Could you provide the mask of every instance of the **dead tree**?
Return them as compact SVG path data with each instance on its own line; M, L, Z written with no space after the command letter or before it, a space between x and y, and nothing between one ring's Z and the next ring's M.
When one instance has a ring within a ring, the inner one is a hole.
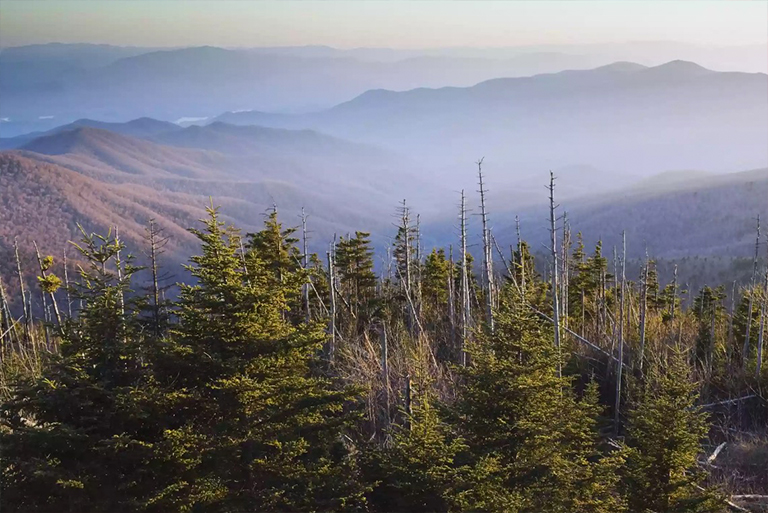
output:
M753 313L753 309L754 295L756 288L759 251L760 235L760 215L757 216L756 234L755 253L753 261L753 270L751 280L751 288L748 301L746 324L746 330L742 354L742 364L744 369L746 369L749 355L750 338Z
M518 264L520 272L521 280L521 287L524 292L526 288L526 283L525 264L524 257L522 251L522 242L520 228L519 216L517 214L515 217L517 240Z
M411 235L412 229L410 223L410 211L404 199L400 211L400 224L399 228L402 235L402 256L404 268L401 270L398 265L398 271L404 294L408 300L408 327L412 335L417 324L417 314L412 292L413 290L412 249L412 240Z
M152 293L152 310L155 335L159 337L162 332L162 316L160 292L161 294L158 259L167 243L169 239L163 236L161 228L155 223L154 219L150 219L148 227L146 229L147 233L146 237L149 248L150 267L152 276L151 295ZM243 260L244 271L247 276L247 270L245 267L244 255L241 240L241 257Z
M483 235L483 273L484 287L486 295L486 313L489 330L494 331L493 306L494 288L493 265L493 260L491 248L490 234L485 203L485 192L483 181L482 169L483 157L477 163L478 167L479 187L481 214Z
M673 279L672 296L670 310L670 323L674 322L676 306L677 298L677 290L678 284L677 286L678 276L678 267L675 263L673 273Z
M761 371L763 354L763 346L765 330L767 309L768 307L768 258L766 261L766 266L763 291L763 299L760 313L759 328L757 352L756 374L756 378L759 379L761 375ZM766 245L768 248L768 237L766 237Z
M626 272L626 239L625 232L622 232L622 247L621 272L620 299L619 327L618 332L618 341L619 345L618 356L616 386L616 391L614 413L614 435L618 437L620 422L620 416L621 394L623 365L624 353L624 308Z
M329 293L330 311L329 330L331 338L328 350L328 355L329 361L333 362L336 343L336 303L335 299L336 295L335 286L334 259L334 255L333 250L336 244L332 242L330 249L327 253L328 269Z
M549 219L550 227L550 241L551 245L550 249L552 261L551 272L551 287L554 327L554 341L558 354L558 374L561 374L560 349L560 314L558 300L558 268L557 251L555 205L554 199L555 179L554 175L550 170L550 184L548 188L550 192L549 201L550 199L550 215Z
M63 251L63 272L65 288L67 308L67 314L70 319L72 318L72 306L71 291L68 274L68 262L67 257L66 246Z
M307 217L305 213L304 206L301 210L302 232L302 252L303 250L302 267L304 272L308 272L308 264L309 260L308 249L307 224L306 223ZM308 325L311 320L311 315L309 293L310 284L307 282L302 285L302 295L305 313L305 321ZM309 280L308 275L305 279Z
M448 297L448 310L450 333L449 335L450 339L451 352L455 346L456 327L455 324L455 293L454 286L455 268L453 254L453 247L451 243L449 246L449 270L447 283Z
M649 268L649 260L647 251L643 269L641 273L641 294L640 317L640 325L639 330L640 344L638 362L639 368L641 372L643 367L645 346L646 330L647 300Z
M0 276L0 344L2 344L7 335L10 341L12 328L14 324L10 311L10 310L3 285L2 278ZM1 347L0 351L2 351Z
M48 275L47 274L48 265L41 257L37 244L33 241L34 246L40 270L41 279L44 283ZM48 294L50 298L54 312L58 328L61 329L61 318L53 288L48 288ZM41 288L43 304L43 307L46 308L46 289L43 282L41 284Z
M119 234L119 227L115 224L115 237L114 241L116 250L115 255L115 263L117 271L118 282L120 286L119 295L121 317L124 321L125 315L125 300L122 286L123 284L123 263L121 259L121 244Z
M569 291L569 251L571 242L570 237L570 229L567 218L567 212L563 211L563 218L562 263L562 269L560 286L561 288L561 321L564 327L568 327L569 305L568 297Z
M461 195L460 221L461 257L461 285L462 307L462 332L460 352L460 361L461 365L466 366L467 362L466 346L468 334L468 326L471 319L471 310L467 256L466 217L465 197L463 189Z
M734 320L735 310L736 287L736 283L735 279L732 284L731 301L729 316L728 335L728 353L729 359L732 355L733 337Z
M415 258L416 265L415 272L416 283L414 296L420 311L422 293L421 289L422 285L422 271L421 267L422 257L420 222L420 214L416 214L416 221L415 248L416 253Z
M382 383L382 388L384 396L384 426L385 430L389 426L390 420L390 405L389 388L390 386L388 360L388 344L387 337L386 326L383 322L381 325L381 361Z
M28 303L26 292L24 284L24 279L19 252L18 242L17 238L14 238L14 250L18 277L21 296L24 319L25 335L28 340L30 336L31 318L31 308Z

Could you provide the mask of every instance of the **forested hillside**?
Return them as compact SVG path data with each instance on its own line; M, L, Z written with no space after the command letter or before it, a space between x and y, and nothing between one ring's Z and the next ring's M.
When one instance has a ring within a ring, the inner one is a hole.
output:
M258 112L228 113L218 119L235 124L252 124L288 128L309 128L340 137L394 148L406 154L428 155L441 165L443 180L456 173L469 154L486 155L518 175L531 169L581 165L647 176L669 169L700 169L718 171L735 171L766 166L768 159L766 118L768 114L768 76L764 73L727 73L708 70L694 63L677 60L653 67L624 62L587 70L573 70L523 77L493 79L468 87L417 88L405 91L375 89L327 110L306 114L280 115ZM511 179L504 186L515 184Z
M629 272L623 248L612 266L602 246L587 247L561 222L552 202L549 258L536 264L525 239L494 257L493 233L482 223L482 247L475 258L467 252L466 210L462 207L459 237L450 246L428 249L415 212L404 203L397 213L387 265L376 273L369 233L338 237L323 256L305 251L306 225L296 229L273 209L257 230L245 234L225 221L213 206L187 233L195 242L176 300L166 296L162 276L173 271L155 258L171 237L150 223L145 244L148 266L140 269L116 234L82 232L75 247L80 268L63 268L57 251L36 260L37 285L20 292L3 268L0 310L1 385L2 507L10 511L292 511L717 512L751 507L768 493L765 426L768 419L764 343L768 296L768 271L755 260L750 282L726 300L725 284L713 283L697 291L689 307L682 306L680 282L660 283L656 262L644 259L639 277ZM46 306L40 317L7 298L20 294L39 296ZM25 173L18 159L5 164L14 174ZM758 254L765 253L766 239L755 234ZM63 171L51 166L40 170L58 177Z

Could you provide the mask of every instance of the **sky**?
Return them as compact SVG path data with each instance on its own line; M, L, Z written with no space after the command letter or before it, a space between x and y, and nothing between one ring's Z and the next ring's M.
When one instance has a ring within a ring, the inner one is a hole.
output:
M81 42L121 45L164 47L211 45L229 47L325 45L341 48L368 47L414 48L459 47L495 47L542 44L572 44L638 41L672 41L722 46L768 43L768 2L764 0L664 0L459 1L419 0L412 1L254 0L0 0L0 47L52 42L74 43Z

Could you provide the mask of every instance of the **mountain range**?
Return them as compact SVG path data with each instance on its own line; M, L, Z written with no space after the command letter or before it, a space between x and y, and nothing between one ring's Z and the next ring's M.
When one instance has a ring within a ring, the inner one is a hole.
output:
M518 178L540 170L579 165L614 171L615 179L621 181L624 175L649 176L672 169L697 169L723 172L768 166L768 75L760 73L714 72L691 62L674 61L651 68L634 63L618 63L590 70L566 71L529 77L494 79L469 87L422 88L406 91L372 90L335 107L315 113L296 115L249 112L225 113L216 119L235 124L251 124L287 128L309 128L344 138L381 145L416 158L439 171L441 179L450 181L464 172L476 157L487 156L490 164L506 171L500 185L515 188Z
M16 149L0 152L0 252L9 261L14 236L27 250L36 239L43 250L57 248L78 237L77 223L89 230L104 233L112 226L120 226L121 236L135 248L141 247L144 226L154 217L171 237L170 255L178 260L196 250L187 228L194 225L211 201L221 206L223 217L248 231L257 229L264 213L277 204L286 225L297 225L302 206L309 215L313 250L321 251L334 235L363 230L372 230L378 249L388 246L394 230L391 219L402 192L413 186L411 176L396 169L399 158L380 150L313 133L216 123L205 127L189 127L138 138L99 128L76 126L42 135ZM606 247L617 244L620 231L626 231L635 258L646 247L652 255L668 258L696 255L747 256L752 252L755 215L768 216L768 168L723 175L692 171L662 174L610 192L599 194L565 188L565 194L558 193L574 233L580 230L589 246L602 239ZM505 247L515 239L513 216L519 213L524 235L535 248L546 242L545 210L539 206L546 198L546 175L540 174L538 187L525 192L539 200L513 205L504 202L505 191L491 189L487 196L495 238ZM424 246L454 244L456 192L443 190L432 201L412 202L418 212L425 212ZM305 161L289 161L290 154L308 154L314 147L316 164L332 161L340 173L313 173ZM565 168L559 180L573 180L595 170ZM473 215L470 225L470 245L474 245L480 232ZM466 192L470 209L478 202L473 189ZM354 166L369 157L369 166ZM330 150L318 142L328 139ZM385 171L385 161L395 166ZM345 160L350 167L337 165Z
M257 229L264 213L276 204L290 226L303 207L309 215L313 250L322 251L335 234L371 230L377 248L387 247L393 234L392 215L403 198L422 216L425 246L454 243L458 190L465 189L470 209L476 209L477 160L483 156L487 198L496 237L503 245L513 239L513 217L520 214L526 237L539 246L546 234L543 222L549 169L558 176L557 199L568 209L574 231L582 231L590 244L600 237L610 245L624 229L637 248L645 244L654 255L673 257L695 254L742 256L749 252L753 218L767 209L768 165L768 78L764 73L716 72L690 62L674 61L656 67L622 61L598 68L491 80L468 87L419 88L407 91L371 90L334 107L307 114L278 114L255 111L223 113L206 124L185 126L148 117L122 122L82 119L46 130L0 139L0 206L0 253L7 258L14 234L27 249L35 239L44 247L77 237L76 222L99 232L120 224L124 239L138 246L147 220L155 217L176 242L169 252L180 257L194 251L187 231L213 199L226 219L248 230ZM104 49L109 66L150 55L120 56Z
M219 205L224 219L250 232L259 228L265 213L276 205L288 227L297 224L302 207L308 215L313 249L322 250L335 233L344 234L361 228L376 231L379 243L390 225L390 216L406 183L416 183L397 156L384 151L311 132L214 124L204 127L175 128L157 135L149 129L142 139L120 133L161 124L144 121L112 126L115 131L92 127L92 122L83 122L34 137L17 148L0 152L0 260L11 262L12 240L17 236L23 251L30 251L35 240L43 251L58 250L69 240L78 240L78 223L88 230L104 234L113 226L120 226L121 237L133 248L142 247L143 229L153 217L172 239L168 254L178 260L194 252L193 238L186 230L204 216L204 208L212 203Z
M3 49L0 53L0 137L10 137L33 131L42 131L84 117L113 121L122 121L147 116L171 121L212 117L222 112L241 109L292 112L304 112L327 108L375 88L403 91L419 87L468 86L493 78L526 76L572 69L589 69L624 59L647 65L657 65L675 58L685 58L722 71L768 71L768 50L759 46L722 48L694 46L676 43L650 42L612 45L540 46L477 49L457 48L406 50L367 48L344 50L322 47L300 47L233 49L210 47L180 48L149 48L51 44Z

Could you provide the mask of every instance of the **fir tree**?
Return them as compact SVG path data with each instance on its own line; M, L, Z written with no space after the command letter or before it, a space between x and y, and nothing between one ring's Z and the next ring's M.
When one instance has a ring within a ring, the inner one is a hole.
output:
M190 271L198 285L182 287L177 312L179 323L173 328L170 355L162 372L175 393L171 407L174 417L185 420L169 433L179 451L195 460L186 473L180 473L175 487L163 498L177 509L205 506L208 511L277 510L332 510L352 507L363 499L341 436L354 419L344 408L356 399L356 391L339 387L313 370L315 359L325 337L319 324L293 326L284 316L291 298L295 298L302 282L288 264L293 248L286 242L273 216L267 219L264 232L253 235L246 255L247 273L239 255L239 234L219 220L217 211L211 208L204 229L192 231L202 242L202 254L191 259Z
M458 407L459 418L472 451L481 460L492 461L496 467L494 478L500 481L510 495L504 503L518 505L518 511L617 511L623 508L612 480L604 480L620 467L621 457L601 457L597 448L597 433L594 418L597 407L594 395L581 402L576 400L568 378L557 376L557 352L552 344L551 327L546 325L518 300L511 288L507 287L504 291L494 333L474 345L471 352L474 365L463 369L464 381Z
M127 299L131 278L139 270L128 261L123 265L115 260L123 246L113 238L85 235L78 249L87 266L80 270L80 281L72 290L83 303L78 319L69 319L62 328L60 354L52 357L41 378L21 381L13 398L2 406L2 491L0 504L5 511L134 511L143 509L170 472L153 458L154 443L162 439L162 426L147 404L153 390L146 359L148 352L141 336L139 316L141 298ZM122 266L119 275L115 264Z
M631 511L689 512L722 511L722 503L715 494L701 489L705 474L698 466L697 459L701 449L701 441L706 437L708 428L706 414L695 406L697 398L696 385L691 379L691 373L683 351L673 351L665 365L659 362L649 366L646 376L646 383L640 386L635 404L629 414L629 424L627 430L627 442L629 446L628 469L628 496Z

